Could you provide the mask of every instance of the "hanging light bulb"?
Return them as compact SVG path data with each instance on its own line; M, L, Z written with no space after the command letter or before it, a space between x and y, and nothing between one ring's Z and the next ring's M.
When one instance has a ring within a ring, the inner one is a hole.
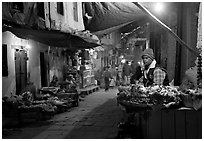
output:
M163 11L164 7L163 3L156 3L155 6L155 11L159 13L161 13Z
M26 48L28 51L31 47L28 43L25 48Z
M124 63L126 62L126 59L122 59L121 62Z

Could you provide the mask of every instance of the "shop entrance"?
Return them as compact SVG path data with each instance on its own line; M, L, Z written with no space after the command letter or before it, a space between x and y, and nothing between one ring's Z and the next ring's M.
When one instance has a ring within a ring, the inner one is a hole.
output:
M44 87L48 85L48 81L47 77L48 79L47 70L48 70L47 67L46 63L47 65L46 61L47 63L45 56L46 55L42 52L40 52L40 65L41 71L40 69L41 73L41 86Z
M15 70L16 74L15 72L16 78L16 94L19 95L22 90L26 87L27 79L27 52L25 50L15 49Z

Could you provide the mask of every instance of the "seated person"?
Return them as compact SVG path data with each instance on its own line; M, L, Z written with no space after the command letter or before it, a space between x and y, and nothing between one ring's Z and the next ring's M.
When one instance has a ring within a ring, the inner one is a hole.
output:
M66 92L76 92L77 83L76 82L73 76L73 75L70 74L66 79L64 84L61 85L61 89L62 89Z
M72 74L68 75L68 76L65 81L70 84L76 85L76 82Z
M53 75L53 78L50 84L50 87L58 87L59 86L58 81L58 77L55 75Z

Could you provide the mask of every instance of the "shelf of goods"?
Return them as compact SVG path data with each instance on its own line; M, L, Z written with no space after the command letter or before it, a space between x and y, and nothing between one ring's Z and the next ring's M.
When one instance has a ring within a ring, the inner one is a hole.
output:
M139 125L141 132L142 138L151 139L170 139L175 138L173 139L186 138L202 138L202 90L200 89L193 90L189 89L185 91L180 91L177 87L165 86L161 86L145 87L141 85L133 85L129 87L118 87L119 92L117 95L117 101L120 106L121 104L121 109L126 111L128 113L133 113L139 115Z
M94 72L92 69L88 69L88 70L83 71L83 88L85 88L85 87L93 85L95 83Z

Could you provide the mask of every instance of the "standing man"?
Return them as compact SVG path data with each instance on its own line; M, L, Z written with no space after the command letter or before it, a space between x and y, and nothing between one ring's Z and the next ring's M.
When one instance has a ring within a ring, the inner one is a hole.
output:
M158 66L155 59L154 58L154 54L152 49L149 48L143 51L141 58L142 56L143 64L145 65L141 66L138 66L134 75L132 76L131 81L134 85L135 81L136 80L143 79L143 83L145 87L156 85L169 85L168 75L166 70ZM126 114L124 114L124 122L119 124L119 128L124 128L126 124L127 125L131 125L130 124L132 120L133 119L137 117L137 120L139 120L138 114L130 113Z
M145 87L153 85L169 85L169 82L167 70L166 70L163 68L159 67L154 57L154 54L152 49L150 48L147 49L146 48L142 54L142 58L144 65L143 69L142 67L143 75L143 83Z

